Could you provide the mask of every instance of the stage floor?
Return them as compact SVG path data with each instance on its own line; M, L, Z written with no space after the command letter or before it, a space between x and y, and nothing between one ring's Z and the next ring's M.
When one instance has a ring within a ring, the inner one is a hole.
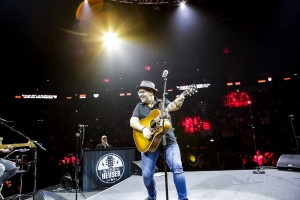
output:
M215 171L197 171L185 172L187 184L189 200L274 200L300 200L300 171L295 171L272 169L263 169L264 174L255 174L256 170L237 170ZM143 200L148 196L143 184L142 177L138 175L132 175L132 176L123 181L108 188L102 188L98 190L86 192L74 191L69 191L56 189L52 190L39 190L35 196L35 200L72 200L76 199L81 200L85 199L92 200ZM172 173L168 172L168 188L168 196L166 192L165 174L162 171L156 174L157 192L158 200L168 199L173 200L177 199L176 191L172 179ZM32 197L23 199L33 199Z

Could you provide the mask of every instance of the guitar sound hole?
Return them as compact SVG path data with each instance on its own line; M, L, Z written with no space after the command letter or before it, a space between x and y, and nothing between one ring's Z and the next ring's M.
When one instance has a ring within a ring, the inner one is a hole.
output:
M156 121L152 120L150 124L150 128L154 129L156 126Z

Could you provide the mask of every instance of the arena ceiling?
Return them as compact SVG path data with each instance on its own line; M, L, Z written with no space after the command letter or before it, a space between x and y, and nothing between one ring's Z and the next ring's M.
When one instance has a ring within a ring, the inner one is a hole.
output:
M185 8L181 8L176 0L172 2L164 1L157 2L151 1L109 1L103 2L96 0L78 1L45 0L41 1L20 1L2 0L0 6L0 16L2 47L1 59L2 75L7 77L1 80L2 91L12 91L16 92L27 91L93 91L109 89L114 90L123 89L130 90L140 83L144 79L155 81L158 85L162 85L162 70L168 70L168 86L173 87L180 84L202 83L207 82L219 84L231 80L241 80L250 81L258 77L270 75L277 76L292 73L297 73L299 64L300 40L300 18L299 13L300 3L296 1L263 1L209 0L187 1ZM119 31L119 35L123 40L123 46L116 51L107 51L96 38L107 29ZM109 84L103 83L103 79L110 79ZM151 66L150 72L145 70L145 66Z

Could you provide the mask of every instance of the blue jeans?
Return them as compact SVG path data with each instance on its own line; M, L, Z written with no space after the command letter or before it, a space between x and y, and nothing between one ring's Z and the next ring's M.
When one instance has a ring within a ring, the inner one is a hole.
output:
M170 169L173 174L173 180L177 191L178 199L179 200L188 200L187 195L186 182L182 165L181 156L179 147L177 143L166 146L166 161ZM156 190L156 185L154 177L156 162L160 155L163 155L159 148L154 151L155 152L149 153L141 153L142 167L142 173L144 184L148 192L148 198L152 200L152 199L155 200L157 195Z
M0 185L1 185L6 182L9 178L15 175L19 169L19 167L13 162L12 161L1 158L0 159Z

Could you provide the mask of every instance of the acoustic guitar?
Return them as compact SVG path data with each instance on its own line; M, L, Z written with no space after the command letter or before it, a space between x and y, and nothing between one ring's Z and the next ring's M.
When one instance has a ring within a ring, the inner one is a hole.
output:
M154 152L157 148L162 138L162 136L168 133L171 127L170 122L167 118L162 118L161 115L161 111L158 109L153 109L148 116L144 118L139 121L142 125L150 129L152 136L150 139L145 138L141 132L134 129L133 130L133 136L135 144L138 150L143 153L150 152ZM192 96L191 95L197 92L197 86L195 85L189 85L185 91L179 95L184 97L188 95Z

